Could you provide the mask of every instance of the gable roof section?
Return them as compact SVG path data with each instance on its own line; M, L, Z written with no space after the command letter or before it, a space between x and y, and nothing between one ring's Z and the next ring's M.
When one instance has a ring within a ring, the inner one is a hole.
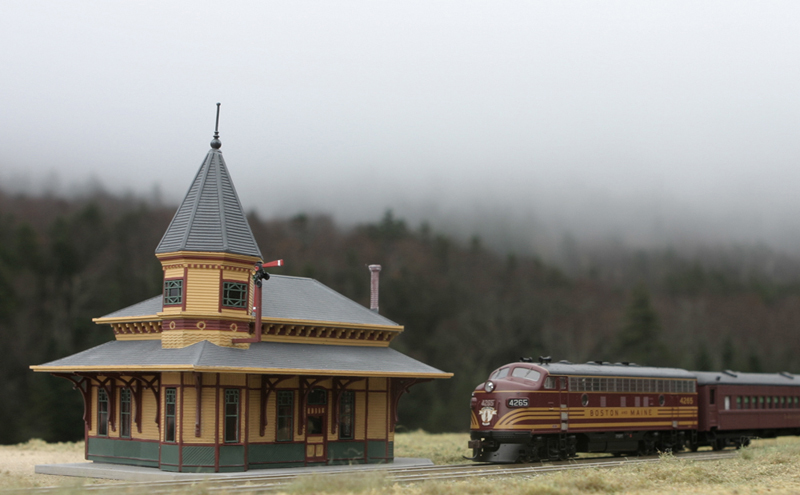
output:
M388 347L339 346L266 342L253 343L248 350L218 346L207 341L203 341L181 349L162 349L159 341L145 341L112 341L70 356L32 368L37 371L57 372L62 371L178 371L233 372L314 375L415 377L422 378L446 378L453 375L427 365Z
M397 326L398 324L337 292L316 280L310 278L278 275L271 275L270 280L264 282L262 292L262 317L268 319L272 318L279 319L330 322L339 322L369 325Z
M316 280L310 278L278 275L271 275L270 279L264 282L262 293L262 318L267 319L274 319L347 323L363 325L390 326L399 326L397 323L357 303ZM149 299L106 315L95 320L143 317L151 317L162 311L162 296L156 296Z
M188 191L159 244L156 250L156 254L181 251L222 252L262 257L242 208L221 152L212 148L208 153Z

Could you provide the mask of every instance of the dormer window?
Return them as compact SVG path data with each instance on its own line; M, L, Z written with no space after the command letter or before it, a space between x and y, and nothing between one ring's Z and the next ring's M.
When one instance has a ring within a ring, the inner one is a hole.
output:
M246 283L234 282L223 282L222 304L224 307L235 308L246 308L247 304L247 296L248 286Z
M164 287L164 305L181 305L183 302L183 279L175 279L173 280L165 280Z

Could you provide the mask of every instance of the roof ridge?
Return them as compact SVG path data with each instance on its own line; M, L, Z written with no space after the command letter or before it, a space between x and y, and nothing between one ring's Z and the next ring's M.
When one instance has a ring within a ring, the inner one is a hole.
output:
M200 176L200 183L195 194L195 201L188 219L188 226L185 231L181 245L184 246L186 245L193 226L197 211L200 203L199 198L204 188L209 172L213 151L210 151L206 156L196 177L192 184L192 187ZM209 163L208 167L206 167L206 163Z
M224 201L224 193L223 193L221 165L219 163L216 168L217 192L219 204L221 205L219 210L220 220L222 227L222 240L223 250L227 251L229 248L225 210Z

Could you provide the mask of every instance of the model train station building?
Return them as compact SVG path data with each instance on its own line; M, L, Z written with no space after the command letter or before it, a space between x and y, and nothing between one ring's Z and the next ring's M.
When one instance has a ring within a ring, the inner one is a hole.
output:
M93 321L112 326L116 340L31 369L70 379L83 396L86 456L91 461L157 467L165 471L220 472L319 464L382 463L392 461L397 407L401 395L414 383L453 376L392 350L388 345L403 331L403 327L310 278L274 275L263 283L260 332L255 328L257 319L250 309L258 306L254 264L263 260L240 203L215 136L208 154L155 252L164 272L164 293Z

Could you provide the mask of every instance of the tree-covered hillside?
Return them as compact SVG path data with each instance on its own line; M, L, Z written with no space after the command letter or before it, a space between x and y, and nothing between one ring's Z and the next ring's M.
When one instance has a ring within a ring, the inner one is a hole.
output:
M426 225L411 226L387 213L373 223L344 228L328 217L299 214L293 218L265 220L251 214L250 225L266 258L284 258L286 266L274 272L313 277L366 306L369 295L368 263L382 264L380 312L406 327L392 346L439 369L456 373L454 378L417 386L401 403L400 422L403 427L440 431L466 431L470 392L492 369L523 356L552 355L555 360L622 360L699 369L728 368L744 370L800 371L800 341L794 337L800 326L800 260L765 248L719 247L690 253L671 250L636 251L620 246L581 246L573 242L560 267L544 262L534 254L487 250L477 236L463 243ZM176 208L128 197L118 198L101 194L72 200L0 194L0 347L4 355L0 363L0 443L14 443L37 437L52 441L82 438L82 399L67 381L31 372L27 366L53 360L114 338L110 328L93 324L91 319L158 294L161 290L161 269L153 253Z

